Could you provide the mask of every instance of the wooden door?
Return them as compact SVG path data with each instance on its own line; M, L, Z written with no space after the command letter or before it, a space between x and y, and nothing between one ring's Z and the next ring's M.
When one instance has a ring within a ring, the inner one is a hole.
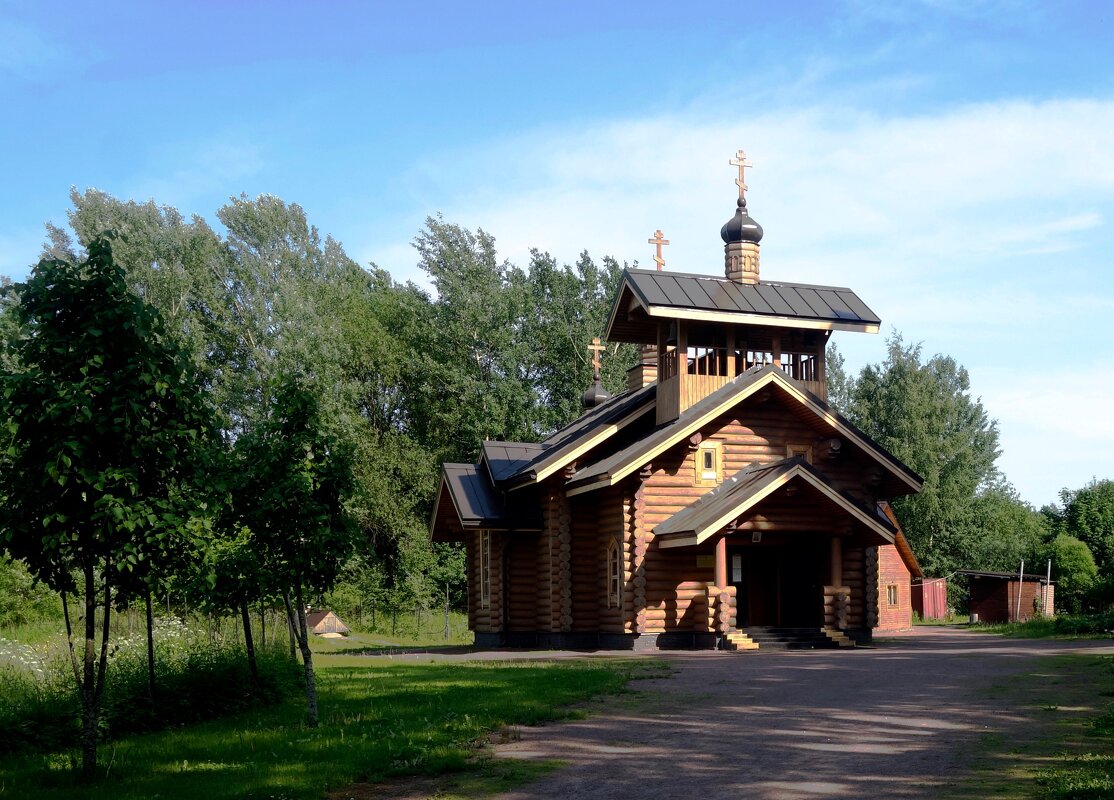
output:
M728 581L736 587L737 627L779 625L779 549L757 546L732 549L728 555Z

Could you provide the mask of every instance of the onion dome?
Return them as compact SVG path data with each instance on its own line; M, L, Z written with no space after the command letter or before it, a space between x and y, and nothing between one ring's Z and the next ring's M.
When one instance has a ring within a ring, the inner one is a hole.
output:
M735 214L721 229L721 237L726 244L745 242L757 244L761 241L763 234L763 229L747 212L747 208L745 198L740 197Z
M582 406L585 411L595 408L611 398L611 396L603 387L599 373L597 372L594 377L593 384L582 396Z

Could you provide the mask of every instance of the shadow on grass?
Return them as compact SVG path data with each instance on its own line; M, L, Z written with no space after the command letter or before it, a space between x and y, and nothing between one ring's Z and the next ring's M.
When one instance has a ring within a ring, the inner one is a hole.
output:
M101 747L101 779L92 786L80 785L71 770L73 754L9 758L0 767L0 797L35 797L43 800L172 797L177 799L220 800L224 798L319 798L327 792L357 782L375 782L397 774L436 774L482 770L473 756L483 736L505 725L531 725L576 714L568 707L602 693L617 693L644 668L636 662L573 661L557 663L366 664L355 667L327 667L319 670L321 725L313 730L303 726L304 703L296 699L281 705L178 730L130 738Z
M1109 800L1114 797L1114 709L1109 698L1114 691L1114 660L1111 656L1060 655L1043 664L1039 672L993 687L1005 705L1018 709L1026 718L1026 724L1007 735L997 734L984 737L974 755L975 770L948 798L1017 798L1034 796L1047 800Z

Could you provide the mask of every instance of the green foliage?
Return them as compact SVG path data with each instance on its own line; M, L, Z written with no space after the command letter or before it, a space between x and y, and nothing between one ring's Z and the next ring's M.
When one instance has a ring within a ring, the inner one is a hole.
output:
M997 425L978 400L971 399L968 372L950 357L937 355L924 362L920 345L907 345L896 332L889 340L888 356L884 363L865 366L850 388L847 412L852 421L924 478L923 492L894 502L906 533L924 568L932 574L945 574L957 568L972 568L965 555L978 552L980 539L988 538L972 520L973 501L980 489L990 489L996 477L995 462L999 453ZM987 499L987 504L1001 505L1001 496Z
M1087 543L1103 576L1114 575L1114 481L1095 479L1079 490L1061 490L1060 497L1062 508L1048 510L1057 529Z
M356 548L363 566L377 565L387 590L409 605L417 595L439 595L447 572L455 605L464 585L462 562L456 550L431 548L426 530L440 462L473 459L482 438L538 439L580 414L580 395L591 381L588 341L602 333L622 267L610 257L596 263L585 254L568 267L539 252L522 268L499 259L492 236L431 218L416 239L418 254L437 291L432 297L416 286L399 284L378 268L361 269L335 240L319 235L300 207L271 196L235 198L217 212L223 233L196 216L190 220L171 207L118 200L95 190L72 193L70 224L76 239L52 227L50 255L68 257L85 249L106 228L120 232L113 254L133 291L160 310L169 335L189 354L221 416L225 441L232 442L269 413L270 389L281 374L305 375L313 380L333 435L351 449L355 487L346 507L361 532ZM604 385L614 394L625 389L625 373L638 357L632 345L611 346L602 361ZM204 603L205 581L175 581L179 591L189 588ZM239 535L226 525L221 536Z
M60 619L61 613L57 594L44 584L38 581L28 571L22 562L13 560L6 555L0 554L0 629L27 623L46 618Z
M1060 533L1048 544L1045 551L1045 558L1051 560L1053 567L1053 578L1056 582L1056 601L1059 606L1076 614L1084 610L1085 601L1097 582L1098 570L1090 549L1086 543L1072 536Z
M52 760L32 756L10 757L0 764L0 783L13 797L33 796L42 800L86 800L167 797L202 800L281 796L289 800L321 798L326 792L359 781L374 782L393 775L437 774L493 768L473 758L477 739L506 726L535 724L576 714L567 707L602 693L619 693L630 679L647 670L630 661L600 661L445 664L394 664L381 660L338 657L335 665L320 670L325 711L319 728L308 730L300 725L301 708L294 701L179 730L121 740L114 744L115 760L110 774L92 786L78 786L70 777L51 768Z
M237 713L260 704L274 704L289 696L296 685L297 670L279 648L260 653L260 679L251 682L237 642L213 642L197 629L190 630L176 620L160 620L155 631L158 696L148 696L145 636L119 637L112 640L111 665L98 726L99 736L105 740L187 724ZM0 638L0 754L7 755L24 751L63 752L71 748L80 725L76 692L65 656L55 647L43 644L35 648Z
M86 775L93 770L98 707L105 683L108 642L102 633L98 664L93 616L99 598L107 621L115 588L133 586L132 575L152 577L151 563L169 552L190 553L198 549L190 480L197 477L196 450L207 438L212 421L187 357L165 337L160 314L128 289L123 270L114 263L108 239L94 239L83 262L42 259L27 282L18 286L19 302L9 310L18 324L16 338L8 344L15 361L0 376L0 418L6 425L5 449L0 454L0 547L26 563L33 576L64 594L79 590L74 574L81 576L85 622L83 661L72 660L83 708Z
M352 548L352 529L344 506L352 488L351 449L327 430L314 389L293 378L280 379L270 396L266 415L235 442L236 473L241 479L232 491L237 516L251 532L256 552L274 587L285 592L299 585L321 593L330 588Z

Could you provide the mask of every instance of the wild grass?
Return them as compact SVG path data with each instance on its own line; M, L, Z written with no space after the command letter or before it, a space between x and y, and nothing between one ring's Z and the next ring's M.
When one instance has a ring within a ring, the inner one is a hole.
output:
M144 633L112 639L99 727L104 739L194 722L246 709L254 704L278 702L284 695L297 691L299 670L279 648L262 649L257 656L260 680L251 680L244 652L235 642L212 640L172 618L163 618L156 627L156 683L153 697L149 690ZM32 645L0 637L0 754L27 751L57 752L72 746L79 732L80 704L64 641L57 636Z
M93 785L80 785L70 768L75 754L23 754L0 761L0 797L33 797L49 800L168 797L204 800L231 798L320 798L328 790L360 781L377 781L393 775L436 774L473 769L482 737L500 728L534 724L578 713L569 706L598 694L622 692L627 682L647 668L639 662L606 659L565 662L459 663L402 664L357 657L333 657L342 664L319 669L321 724L317 729L304 728L304 700L293 696L281 704L183 728L121 739L102 747L101 778Z
M1043 657L1036 671L1028 675L1012 676L993 688L997 703L1024 719L1007 735L999 731L987 736L968 754L974 767L960 782L941 794L942 800L968 800L1037 798L1041 800L1097 800L1114 798L1114 658L1109 656L1067 654Z
M1003 634L1010 637L1027 638L1088 638L1109 637L1114 631L1114 610L1095 614L1082 614L1076 615L1064 614L1049 618L1040 617L1019 623L981 624L971 627L978 630Z

